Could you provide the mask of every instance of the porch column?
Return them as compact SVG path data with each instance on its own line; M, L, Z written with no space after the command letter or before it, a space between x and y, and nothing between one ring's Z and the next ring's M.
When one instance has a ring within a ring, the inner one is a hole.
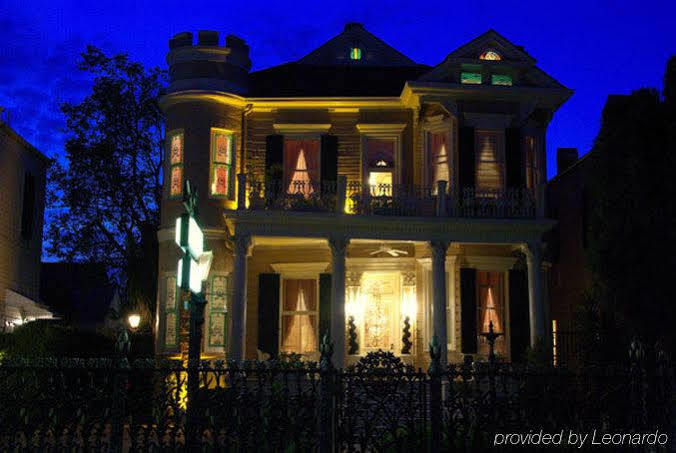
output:
M234 241L234 258L233 281L233 300L231 314L230 352L229 359L236 360L242 360L244 357L244 345L246 330L247 281L247 258L251 242L251 236L248 234L235 234Z
M345 353L345 331L346 327L345 312L345 290L346 268L345 260L346 256L346 250L349 243L349 239L344 237L330 237L328 241L331 250L332 260L331 299L331 322L330 333L334 348L333 356L332 356L334 367L341 368L344 366Z
M446 308L447 293L446 282L446 254L449 243L441 241L432 241L430 244L432 252L432 285L433 295L432 300L433 336L435 334L440 345L440 356L442 364L446 364L447 360L447 331Z
M544 312L543 287L542 278L542 255L541 244L538 242L530 242L523 248L527 258L528 276L529 308L530 334L530 344L532 348L536 345L538 338L545 339Z

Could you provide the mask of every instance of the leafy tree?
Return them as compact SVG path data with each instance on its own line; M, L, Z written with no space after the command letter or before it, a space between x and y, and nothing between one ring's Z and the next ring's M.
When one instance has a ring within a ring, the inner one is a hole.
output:
M602 125L594 144L590 175L592 210L590 219L588 259L599 298L602 329L606 331L606 338L616 342L625 334L625 340L635 333L651 342L662 338L673 351L676 338L673 322L676 318L675 290L673 277L676 263L676 118L674 106L676 102L676 58L672 58L668 65L662 99L655 89L640 89L627 96L611 96L603 110Z
M92 91L81 103L63 103L62 110L66 118L68 137L65 148L65 164L54 164L49 175L49 198L51 206L60 208L48 219L46 252L65 261L85 261L105 263L121 285L126 288L129 304L153 312L157 264L157 246L155 233L159 224L159 210L162 193L163 136L163 117L158 101L166 81L166 73L158 68L145 68L139 63L131 61L125 53L109 57L96 47L88 46L77 67L93 77Z

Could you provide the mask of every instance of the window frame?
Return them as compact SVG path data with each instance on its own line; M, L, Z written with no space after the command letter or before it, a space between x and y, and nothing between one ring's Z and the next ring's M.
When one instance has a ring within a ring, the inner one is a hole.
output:
M394 194L394 187L401 184L402 140L402 133L407 124L357 124L357 129L360 133L361 159L360 171L361 171L360 177L363 187L368 187L370 192L369 177L371 171L391 171L393 184L392 195ZM385 167L369 167L367 160L369 139L384 140L392 140L394 143L394 164L393 168L386 169Z
M235 194L235 177L237 144L236 135L234 130L214 127L210 128L210 158L209 191L209 197L216 199L234 200ZM231 163L216 161L215 138L218 134L229 135L231 138ZM214 193L215 172L217 167L229 167L228 177L226 194L222 194Z
M278 322L278 337L279 353L295 353L307 358L313 359L319 356L319 346L317 341L314 350L308 353L304 353L293 351L283 351L283 322L284 316L297 316L304 315L315 316L316 321L315 326L315 338L319 340L319 321L320 305L319 282L319 273L305 274L307 273L286 273L280 275L280 288ZM315 299L316 303L315 310L311 311L294 311L284 310L285 300L285 280L313 280L315 283Z
M499 74L495 73L490 75L490 81L492 86L513 86L513 77L509 74ZM508 83L496 83L496 80L498 80L498 78L504 78L504 80L508 80L510 82Z
M524 138L524 156L525 178L525 185L528 190L536 190L540 179L540 171L538 151L538 141L536 136L528 133ZM532 154L532 161L529 166L529 154ZM532 187L529 183L529 177L532 177ZM529 145L529 140L532 140L532 149Z
M455 141L457 133L455 126L456 121L454 117L443 118L439 115L427 119L423 127L423 141L424 149L422 163L423 161L423 184L432 189L432 193L436 195L436 182L431 180L430 169L432 164L431 159L431 134L447 133L447 161L449 180L447 183L447 191L451 191L452 186L456 180L455 169L456 169L455 160L455 149L456 151Z
M475 131L474 155L475 163L475 172L474 177L475 185L475 190L480 193L483 190L495 190L500 191L506 189L506 170L505 129L476 128ZM489 134L497 136L497 149L496 151L497 157L496 161L500 167L501 186L496 189L488 189L479 185L479 171L480 157L480 148L481 144L480 139L483 134Z
M500 287L500 302L502 311L499 315L502 323L502 330L493 330L502 334L501 337L503 345L504 351L501 352L496 350L496 354L501 354L506 358L510 358L511 352L509 346L508 329L509 331L508 302L508 288L509 282L508 275L508 271L497 269L476 269L477 275L475 289L475 299L477 323L476 328L478 337L479 335L477 353L481 355L481 334L484 333L481 328L482 318L482 310L480 296L480 290L483 286L479 284L479 273L494 273L499 275L498 283ZM490 352L486 350L486 355Z
M466 71L462 70L460 74L460 83L464 85L482 85L483 83L483 73L480 71L476 72L472 71ZM474 76L478 75L479 77L478 82L476 81L470 81L474 79L473 78L469 78L465 79L464 75L470 76Z
M184 176L185 148L185 136L184 129L180 128L181 129L173 129L166 134L166 144L167 160L169 168L168 176L167 195L167 199L181 199L183 195ZM171 156L171 143L174 136L179 135L181 136L181 152L180 161L177 163L172 163ZM179 192L175 194L172 193L172 180L174 169L178 169L180 172L180 176L181 180L180 185Z
M286 168L284 157L285 156L286 144L287 140L310 141L317 141L318 145L317 168L318 166L318 181L315 182L321 189L321 161L322 157L321 142L322 144L321 134L295 133L288 133L283 135L282 158L282 184L285 184L287 179L284 172ZM283 193L287 195L295 195L288 191L288 187L283 187Z
M350 47L349 53L349 57L350 61L362 61L363 55L363 50L360 46L356 45ZM355 52L356 50L356 58L353 57L353 52Z

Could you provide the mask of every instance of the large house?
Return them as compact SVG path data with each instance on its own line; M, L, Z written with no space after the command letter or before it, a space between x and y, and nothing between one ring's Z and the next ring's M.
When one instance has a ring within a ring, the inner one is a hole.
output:
M182 212L183 181L189 179L199 190L201 223L214 257L206 287L207 301L203 351L207 356L251 359L293 352L317 360L319 339L328 333L333 342L335 365L345 366L372 350L389 350L409 363L424 366L429 341L436 335L446 361L461 360L463 354L487 355L488 345L483 335L490 327L503 334L496 342L496 352L507 360L518 360L528 346L550 337L541 243L554 221L544 217L545 147L547 125L555 112L573 93L540 69L526 51L491 29L464 45L433 67L416 63L357 24L349 22L342 32L299 60L250 73L249 49L243 40L230 34L220 46L218 32L200 31L195 44L192 33L178 33L169 43L170 87L160 103L166 115L167 148L160 240L157 348L161 355L178 354L185 341L181 322L184 296L175 289L179 250L174 242L174 221Z
M10 330L26 321L42 318L52 318L52 313L39 302L40 278L40 267L42 248L42 233L45 198L46 170L50 160L31 145L10 127L7 120L7 113L0 110L0 332Z

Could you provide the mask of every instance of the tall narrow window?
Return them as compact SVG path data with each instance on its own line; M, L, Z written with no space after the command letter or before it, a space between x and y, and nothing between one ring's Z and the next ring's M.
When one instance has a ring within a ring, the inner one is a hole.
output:
M502 132L492 131L477 131L476 149L476 183L477 189L489 192L496 191L502 189L504 184L504 165L502 145L503 136Z
M353 60L361 60L362 56L362 49L358 47L352 47L350 50L350 59Z
M317 339L318 315L317 292L317 282L313 279L284 279L283 284L283 300L281 316L281 351L303 354L316 352L318 343Z
M504 316L504 273L495 271L477 271L477 294L478 300L477 307L478 311L477 315L478 331L480 333L488 332L492 322L494 332L505 333ZM495 342L495 352L502 354L506 353L505 348L504 336L502 336ZM480 337L479 353L486 354L489 352L489 346L484 337Z
M169 178L170 183L169 196L172 198L180 197L182 195L183 179L184 140L184 136L183 131L173 131L168 134L170 171Z
M366 138L366 162L367 180L372 195L377 196L391 196L393 187L395 166L395 139Z
M165 288L165 308L165 347L175 347L178 343L177 339L178 329L178 291L176 277L172 275L164 278Z
M428 133L428 138L427 142L428 148L428 181L432 188L434 194L436 191L438 181L446 181L449 186L451 182L450 171L450 159L449 136L448 130L440 132L433 132Z
M235 137L231 132L212 128L211 137L211 196L220 197L232 198L234 194L234 171Z
M300 194L307 197L319 190L320 176L320 144L319 140L313 139L289 139L284 141L284 152L283 156L284 170L284 183L288 194Z
M539 180L539 172L537 158L536 139L531 136L525 136L525 154L526 176L526 184L527 188L532 190L536 188Z
M208 287L207 295L208 297L208 342L207 344L209 348L223 348L226 344L226 326L228 278L227 275L217 274L212 277Z
M35 185L35 177L27 171L24 176L23 197L23 201L21 223L21 238L28 240L32 238L34 221L35 200L36 196Z

